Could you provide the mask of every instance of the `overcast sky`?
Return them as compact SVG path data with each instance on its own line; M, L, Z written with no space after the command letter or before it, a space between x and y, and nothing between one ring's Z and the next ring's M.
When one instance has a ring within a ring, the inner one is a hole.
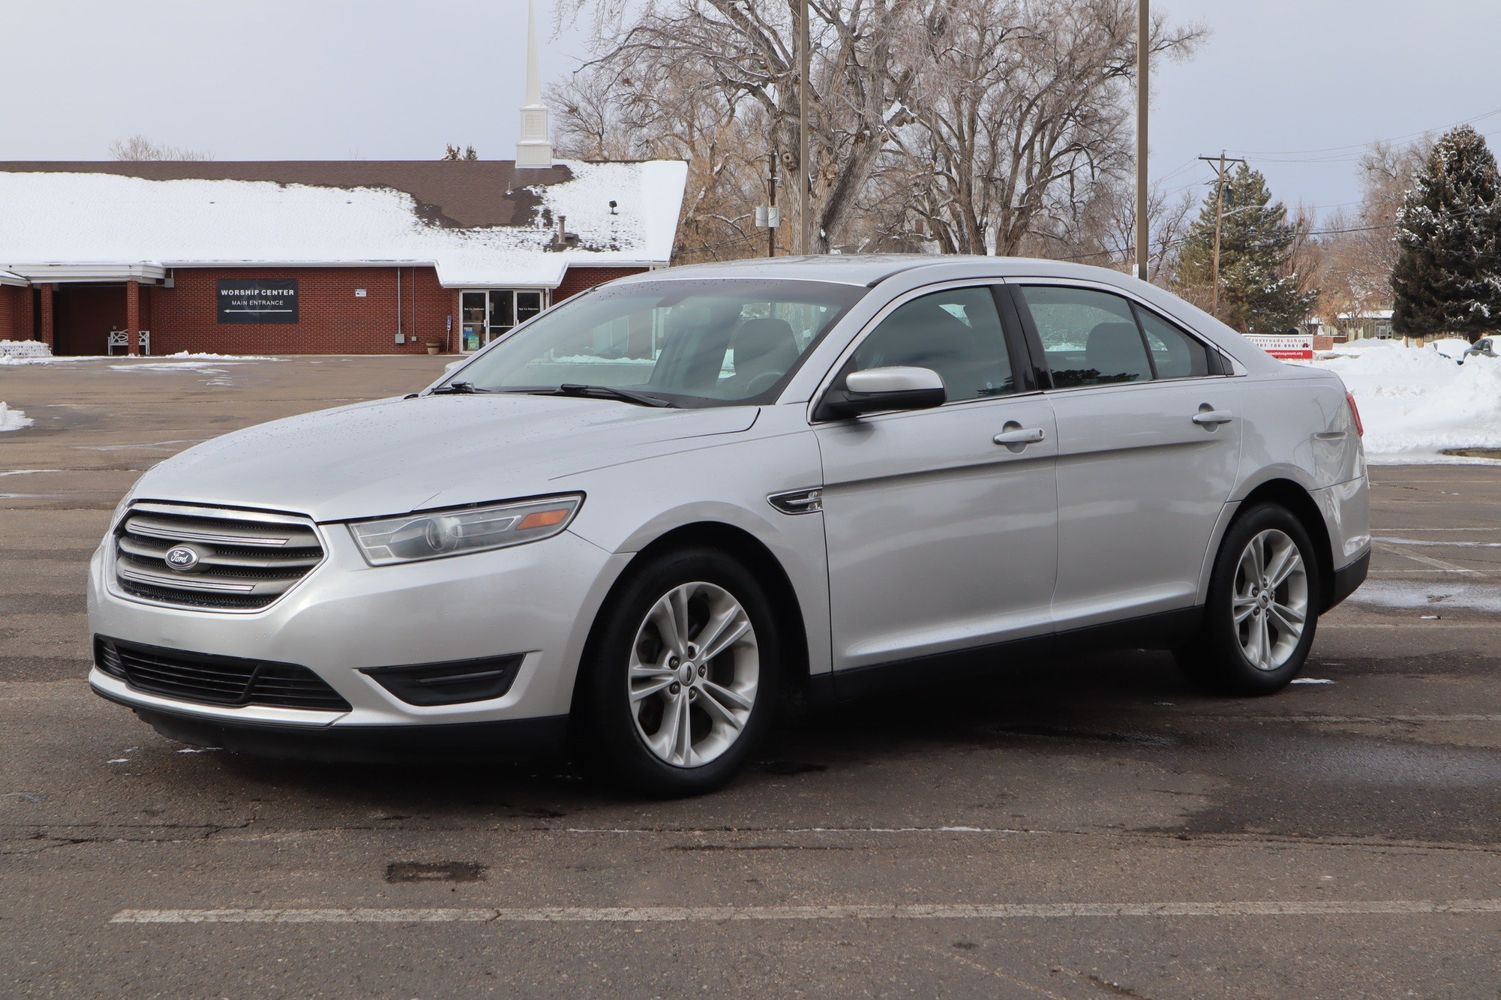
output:
M485 158L512 158L523 85L525 0L264 0L235 4L199 0L53 0L6 4L5 57L0 63L0 159L105 159L110 141L140 132L155 141L211 151L218 159L437 157L446 142L473 143ZM1403 137L1501 111L1501 77L1495 49L1501 37L1501 4L1491 0L1275 0L1158 0L1153 9L1209 27L1210 37L1187 63L1161 66L1155 80L1151 166L1169 187L1201 191L1210 170L1192 158L1226 148L1264 170L1277 197L1326 209L1359 198L1355 167L1361 144L1377 138ZM578 35L550 38L551 0L537 0L544 31L543 72L553 80L567 73L585 53ZM1476 123L1494 141L1501 138L1501 112Z

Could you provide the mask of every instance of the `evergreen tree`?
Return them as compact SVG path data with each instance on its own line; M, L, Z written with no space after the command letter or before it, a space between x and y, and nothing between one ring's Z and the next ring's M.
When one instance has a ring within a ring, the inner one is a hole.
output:
M1317 291L1304 291L1291 260L1296 231L1282 202L1273 203L1263 175L1242 164L1225 178L1219 278L1218 317L1242 332L1276 334L1300 326L1317 298ZM1207 307L1214 284L1214 241L1216 217L1216 190L1211 190L1199 215L1189 229L1180 252L1175 283L1177 290Z
M1446 133L1434 147L1397 215L1398 259L1391 278L1394 297L1393 331L1406 335L1425 336L1441 332L1464 334L1472 340L1501 326L1501 202L1497 164L1483 137L1466 124Z

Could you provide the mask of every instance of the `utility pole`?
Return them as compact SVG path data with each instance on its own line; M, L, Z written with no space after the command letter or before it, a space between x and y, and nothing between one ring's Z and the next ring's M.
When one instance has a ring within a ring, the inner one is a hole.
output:
M774 221L777 219L776 202L777 172L779 155L774 149L769 158L768 213L768 258L775 257L776 252L777 227Z
M1220 286L1221 236L1224 213L1223 193L1229 164L1247 164L1244 159L1227 157L1224 150L1217 157L1200 155L1199 159L1210 164L1216 171L1216 215L1213 258L1212 281L1212 304L1211 313L1218 318L1218 302Z
M1136 190L1136 265L1137 277L1145 282L1148 278L1149 234L1148 201L1148 117L1150 45L1149 0L1138 0L1137 67Z
M799 90L798 95L799 117L798 193L799 199L799 229L797 245L799 254L805 255L811 252L810 190L808 108L809 81L811 60L810 45L810 21L809 0L801 0L798 27Z

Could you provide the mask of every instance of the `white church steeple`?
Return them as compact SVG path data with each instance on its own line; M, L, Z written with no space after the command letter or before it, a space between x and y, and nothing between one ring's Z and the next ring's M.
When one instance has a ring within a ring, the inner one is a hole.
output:
M553 152L550 137L548 108L542 101L533 0L528 0L526 83L526 102L521 109L521 128L516 154L517 168L540 168L553 166Z

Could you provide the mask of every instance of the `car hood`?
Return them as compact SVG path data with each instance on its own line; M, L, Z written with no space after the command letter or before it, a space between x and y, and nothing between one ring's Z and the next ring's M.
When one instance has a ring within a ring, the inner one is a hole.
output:
M475 394L380 400L306 414L251 427L197 445L149 470L132 491L136 498L264 508L306 514L320 521L352 519L547 493L575 487L558 477L673 451L683 440L746 431L760 412L755 406L696 409L651 408L603 399Z

